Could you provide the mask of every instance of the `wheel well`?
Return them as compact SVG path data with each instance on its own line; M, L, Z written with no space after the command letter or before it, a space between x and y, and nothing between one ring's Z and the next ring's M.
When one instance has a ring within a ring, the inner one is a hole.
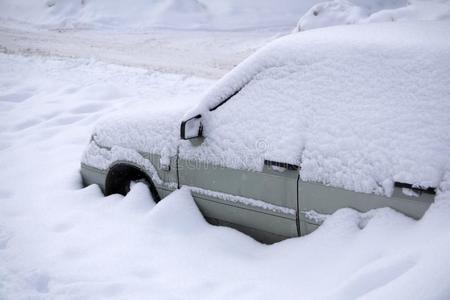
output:
M130 181L145 180L148 184L149 189L154 200L156 202L160 201L160 197L152 180L143 170L136 166L124 163L120 163L112 166L109 170L106 177L105 184L105 195L109 195L117 193L125 196L128 192L129 186Z

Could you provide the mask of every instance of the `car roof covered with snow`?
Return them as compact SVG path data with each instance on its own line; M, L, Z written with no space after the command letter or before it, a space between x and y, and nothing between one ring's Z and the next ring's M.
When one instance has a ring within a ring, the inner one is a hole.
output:
M449 23L431 22L414 22L416 23L378 24L334 27L293 34L273 42L248 59L220 80L207 94L198 106L186 115L184 119L201 114L204 120L205 146L188 148L182 152L188 157L211 157L218 163L233 167L260 169L265 159L301 165L301 179L320 182L359 191L389 194L394 180L422 186L438 186L445 168L450 166L450 42ZM235 96L213 111L209 111L237 92Z
M179 132L172 116L168 115L170 130L161 130L162 119L157 128L152 130L152 117L133 118L133 126L124 126L125 122L107 121L107 127L100 125L96 129L98 143L110 146L117 141L126 141L125 146L141 151L175 153L178 145L180 158L203 160L227 167L261 171L266 160L299 165L301 178L307 181L315 181L356 191L390 195L395 180L424 187L437 187L450 163L450 35L448 22L405 22L331 27L293 34L277 40L264 47L227 74L207 92L201 102L179 120L201 115L205 139L201 145L194 145L189 141L178 141ZM118 127L126 128L126 133Z

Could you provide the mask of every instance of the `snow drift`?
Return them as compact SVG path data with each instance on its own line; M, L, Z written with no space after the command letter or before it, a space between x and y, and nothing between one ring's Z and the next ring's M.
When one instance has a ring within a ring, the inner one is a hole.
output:
M329 26L365 23L424 20L446 20L450 19L450 1L446 0L380 0L376 1L368 0L333 0L316 4L301 17L297 24L296 31L301 31Z

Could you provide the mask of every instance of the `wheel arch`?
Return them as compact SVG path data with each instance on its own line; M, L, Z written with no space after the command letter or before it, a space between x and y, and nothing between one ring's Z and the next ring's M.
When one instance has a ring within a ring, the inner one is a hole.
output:
M132 162L126 161L117 161L110 165L110 167L108 168L105 180L105 194L106 196L117 193L122 195L126 195L129 182L135 180L144 179L148 184L149 190L155 202L157 202L161 199L155 185L153 181L146 171L140 166Z

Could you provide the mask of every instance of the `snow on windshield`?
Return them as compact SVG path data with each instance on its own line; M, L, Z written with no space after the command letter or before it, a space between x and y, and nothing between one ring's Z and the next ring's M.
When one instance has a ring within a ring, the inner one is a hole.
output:
M450 37L448 33L448 23L418 23L412 24L385 24L332 28L290 36L268 46L232 71L211 89L200 105L185 117L202 114L206 139L202 145L193 147L189 142L183 143L180 153L184 158L204 159L228 167L261 170L265 159L302 165L300 173L303 180L320 182L357 191L389 195L394 181L405 182L426 187L439 185L444 171L450 166L450 122L449 118L450 106ZM207 111L242 86L240 92L213 112Z

